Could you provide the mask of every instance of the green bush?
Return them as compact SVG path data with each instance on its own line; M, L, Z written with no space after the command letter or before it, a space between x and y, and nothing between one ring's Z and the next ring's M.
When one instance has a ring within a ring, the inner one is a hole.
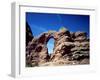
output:
M64 27L62 27L58 30L68 30Z

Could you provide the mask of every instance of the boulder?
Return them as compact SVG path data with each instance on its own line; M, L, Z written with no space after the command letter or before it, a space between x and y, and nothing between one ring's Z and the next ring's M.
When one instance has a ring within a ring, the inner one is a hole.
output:
M81 37L79 36L87 37L87 36L86 32L77 31L76 33L75 31L75 37Z

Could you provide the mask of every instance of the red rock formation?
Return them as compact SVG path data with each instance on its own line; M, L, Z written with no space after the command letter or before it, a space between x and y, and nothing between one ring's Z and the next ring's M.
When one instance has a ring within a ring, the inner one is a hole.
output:
M88 40L87 36L85 32L79 32L71 33L69 30L65 29L61 29L57 32L49 32L43 33L37 38L32 38L34 39L30 42L28 44L26 48L26 64L30 66L45 66L56 65L54 66L59 65L75 64L89 64L89 38ZM50 55L49 56L48 51L47 44L49 40L50 39L53 38L55 39L53 40L55 40L53 53Z

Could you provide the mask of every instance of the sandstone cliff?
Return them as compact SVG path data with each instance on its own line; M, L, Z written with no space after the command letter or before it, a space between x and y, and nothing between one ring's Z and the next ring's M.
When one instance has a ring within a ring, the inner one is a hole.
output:
M28 23L26 21L26 47L28 45L29 41L33 40L31 39L34 38L32 34L32 32Z

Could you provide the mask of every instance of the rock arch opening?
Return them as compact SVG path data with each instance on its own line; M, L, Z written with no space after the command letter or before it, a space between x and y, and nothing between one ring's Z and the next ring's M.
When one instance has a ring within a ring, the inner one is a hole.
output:
M48 53L50 56L53 52L54 46L54 42L55 42L54 38L50 38L47 43Z

